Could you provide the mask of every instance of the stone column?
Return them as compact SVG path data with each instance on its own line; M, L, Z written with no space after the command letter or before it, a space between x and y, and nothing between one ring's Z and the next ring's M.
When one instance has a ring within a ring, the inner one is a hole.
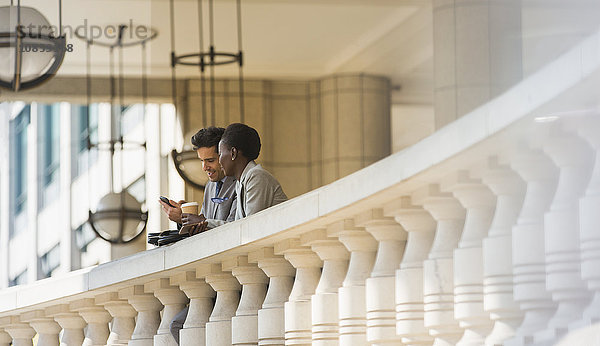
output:
M70 303L69 308L73 311L77 311L86 322L87 324L83 346L93 346L106 345L108 340L109 332L108 324L112 318L111 316L103 307L96 305L95 300L90 298L84 298Z
M310 246L323 262L323 267L320 279L314 294L311 298L312 344L324 346L329 345L339 345L338 289L342 284L347 271L349 254L346 249L337 239L328 237L326 229L318 229L302 234L300 241L303 246Z
M423 288L425 313L424 318L425 327L429 329L429 333L435 338L434 345L454 345L464 333L454 318L454 287L453 280L454 276L453 253L458 244L464 224L465 211L457 200L448 193L440 193L438 185L431 185L429 195L422 202L424 209L428 211L437 222L436 232L432 246L427 259L423 264L424 287Z
M232 345L232 319L235 315L240 298L239 292L241 287L239 283L231 273L223 271L219 266L211 266L197 269L197 276L205 276L205 280L216 292L216 301L208 323L206 323L206 345L215 346L219 346Z
M486 345L499 345L514 335L516 327L520 324L523 316L513 296L512 243L512 227L516 224L518 216L522 206L526 187L522 179L506 165L500 165L497 160L490 160L489 168L484 174L482 180L492 191L498 197L494 217L488 235L483 241L484 299L484 309L490 313L490 317L494 323L494 327L490 335L485 340Z
M12 339L12 346L33 346L32 339L36 333L34 329L28 324L22 322L18 316L8 316L0 318L0 326L9 334Z
M256 264L248 263L248 256L237 256L223 261L223 270L231 271L235 277L242 286L242 292L236 314L232 319L232 345L258 345L258 311L261 307L265 299L268 281L267 277L264 273Z
M597 231L600 224L600 207L600 135L600 122L596 114L593 118L588 118L584 124L579 128L579 133L592 147L595 151L595 161L592 176L587 186L585 196L580 199L579 204L579 213L581 232L581 253L582 265L581 270L582 278L586 281L588 286L594 293L594 297L592 302L586 309L583 314L583 325L589 325L600 320L600 271L597 269L600 268L600 232Z
M593 155L588 144L582 139L576 136L558 130L548 138L543 148L545 153L549 156L560 170L558 184L550 209L544 216L545 223L546 265L547 288L558 305L557 311L549 322L545 331L535 335L535 340L544 341L554 341L566 333L568 324L582 318L582 314L591 297L584 282L581 278L579 212L579 199L583 195L591 174Z
M505 345L523 345L532 342L534 333L546 327L547 322L555 309L555 305L546 289L545 258L544 229L544 213L549 207L556 188L557 171L550 159L539 150L522 150L511 158L511 166L527 184L523 205L516 224L512 230L513 277L514 285L513 290L514 298L524 315L522 322L515 332L515 337L507 341Z
M378 249L374 266L370 276L366 281L367 340L369 343L380 344L389 343L397 345L400 341L400 337L396 335L396 328L395 317L396 313L395 292L395 274L403 256L407 235L406 231L392 218L384 216L382 209L373 209L355 216L356 224L365 228L378 242Z
M547 2L541 7L534 3L527 1L523 1L522 20L523 40L522 51L524 76L529 76L555 60L560 56L572 48L590 35L597 32L598 26L597 20L600 15L600 4L594 1L582 0L571 0L567 2L560 1L554 2Z
M21 315L21 320L30 324L38 334L37 345L44 346L59 346L59 335L61 328L59 324L52 318L47 316L43 310L36 310L34 311L28 312Z
M154 346L153 338L157 331L160 321L160 312L163 307L159 300L152 294L144 293L144 286L140 285L135 285L119 290L118 294L120 299L127 299L137 312L137 317L134 331L128 344L130 346Z
M433 8L434 84L434 96L436 127L438 129L459 118L498 95L519 81L522 75L522 65L521 48L522 44L521 23L521 0L492 1L482 0L435 0L431 3Z
M183 310L188 300L184 293L176 286L171 285L169 278L163 278L151 281L144 284L144 291L147 293L153 293L156 298L161 302L164 307L162 312L161 321L156 334L154 337L154 346L177 346L177 342L170 333L170 324L174 317L182 310Z
M470 178L468 172L460 171L444 179L443 188L452 192L466 210L466 216L463 230L458 246L454 251L454 315L459 324L465 331L457 345L483 345L486 336L491 332L493 325L483 307L483 264L482 241L487 235L493 217L496 199L489 189L478 180Z
M170 278L171 285L178 285L190 300L188 313L182 329L179 331L179 339L180 345L197 345L202 346L206 345L206 326L213 308L215 293L213 289L207 284L203 278L197 278L196 271L180 272Z
M318 256L307 247L301 247L298 239L291 238L275 244L274 250L276 254L283 254L286 260L288 260L296 270L296 275L293 287L289 297L289 301L285 303L284 307L285 321L285 333L286 345L310 345L312 341L311 300L312 295L314 294L320 277L322 263Z
M54 320L63 328L62 337L60 341L61 345L68 346L81 346L85 338L84 334L84 330L86 323L79 314L70 310L67 304L51 306L45 310L45 314L54 318Z
M3 330L0 330L0 346L9 346L11 345L12 339L10 335Z
M108 292L95 297L96 304L101 305L108 311L113 318L107 345L127 345L135 328L135 318L137 313L133 307L124 299L120 299L117 292Z
M342 285L339 289L338 301L339 305L339 320L340 345L366 345L366 304L365 287L366 281L372 271L376 256L377 242L373 236L360 227L356 227L353 220L345 219L329 225L327 231L329 236L336 236L351 254L347 272Z
M295 270L288 261L281 256L275 256L273 247L266 247L248 254L248 262L257 264L269 278L269 283L267 293L261 308L258 312L258 345L284 345L285 341L285 327L284 304L288 299L294 282Z
M311 113L312 120L307 126L307 139L311 139L309 158L320 157L322 160L313 160L312 165L320 170L312 170L311 179L317 178L322 185L332 182L360 169L388 155L391 147L390 134L390 81L385 78L361 74L328 76L310 84L314 93L315 108ZM288 140L289 132L273 129L274 139L283 142ZM286 160L298 155L298 149L305 136L301 135L298 139L299 143L293 152L281 157ZM300 174L294 182L304 180ZM279 147L277 151L284 150ZM298 125L298 129L304 128Z
M396 272L396 290L395 294L396 312L396 333L401 337L404 344L413 345L428 345L432 343L433 339L424 325L423 282L423 262L427 257L433 242L436 223L427 211L411 203L420 203L430 195L431 186L426 186L414 192L411 197L403 197L386 205L384 209L385 215L394 216L396 220L407 231L408 235L405 253L399 268Z

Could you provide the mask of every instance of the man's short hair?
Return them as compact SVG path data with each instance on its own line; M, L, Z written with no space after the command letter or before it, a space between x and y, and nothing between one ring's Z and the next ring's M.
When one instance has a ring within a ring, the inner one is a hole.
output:
M250 160L254 160L259 156L261 145L260 138L258 132L253 128L241 123L233 123L227 127L221 139L224 143L230 147L234 147L238 150L242 152L245 157Z
M218 153L218 145L225 130L224 128L216 127L212 126L205 128L201 129L195 134L191 138L191 142L194 147L194 150L204 147L210 148L211 147L216 146L216 150Z

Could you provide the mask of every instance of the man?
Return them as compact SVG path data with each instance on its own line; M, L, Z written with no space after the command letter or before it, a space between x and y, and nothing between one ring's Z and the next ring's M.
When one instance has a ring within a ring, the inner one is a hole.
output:
M235 219L236 211L236 195L235 191L236 183L235 179L231 177L226 177L219 162L218 145L225 130L224 128L208 127L197 132L191 139L194 149L202 163L202 167L209 179L205 188L202 206L200 215L182 213L180 206L186 201L170 201L174 208L159 200L169 219L183 225L201 223L190 230L191 235L198 233L207 229L213 228ZM170 325L170 331L179 345L179 332L183 327L189 308L186 307L173 318Z
M183 214L180 207L185 201L176 202L170 199L170 202L174 208L159 200L163 209L168 216L170 220L183 225L202 223L189 231L192 235L204 230L213 228L235 219L236 209L235 179L231 177L226 177L218 160L218 144L225 130L224 128L208 127L197 132L191 139L194 149L202 163L202 167L208 176L209 180L205 188L202 206L200 215L187 214Z

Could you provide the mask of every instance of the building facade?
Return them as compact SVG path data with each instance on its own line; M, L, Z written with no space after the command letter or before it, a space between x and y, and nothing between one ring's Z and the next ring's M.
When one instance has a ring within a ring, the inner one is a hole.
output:
M2 109L3 152L2 187L2 254L2 286L7 287L22 284L116 259L146 249L144 236L127 245L112 245L96 237L88 223L88 210L94 211L100 198L109 192L111 180L116 191L124 187L146 208L147 188L147 176L161 169L161 160L168 160L168 148L163 149L163 155L150 150L159 150L160 137L145 135L157 129L161 117L174 119L173 106L148 105L145 115L141 103L124 109L121 123L125 141L141 143L150 138L147 151L135 147L123 153L123 167L118 167L121 160L118 153L114 160L114 182L111 178L110 154L105 144L89 149L87 143L89 137L92 143L107 143L113 135L110 105L105 103L90 105L90 114L88 123L88 106L61 102L50 104L38 103L6 102ZM166 220L161 221L153 204L149 225L167 228ZM156 177L156 181L164 180L163 186L168 186L168 165L164 161L164 179ZM179 184L183 196L183 186L178 180L171 178Z

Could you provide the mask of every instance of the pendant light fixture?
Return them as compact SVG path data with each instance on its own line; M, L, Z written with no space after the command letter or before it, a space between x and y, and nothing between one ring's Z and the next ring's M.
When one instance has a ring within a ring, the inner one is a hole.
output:
M216 126L215 93L215 66L238 64L240 122L244 123L244 92L243 69L244 55L242 50L241 1L236 0L236 14L237 52L226 52L217 49L215 41L214 18L214 0L197 0L198 16L198 22L199 52L176 55L175 38L175 0L170 0L171 53L172 91L173 104L177 110L177 89L176 66L181 65L198 67L200 73L201 107L202 124L204 128L211 126ZM173 149L171 153L177 172L186 183L194 188L203 190L207 179L201 180L192 176L199 175L197 153L185 145L181 152ZM204 36L204 24L208 20L208 47L205 47ZM208 9L208 15L203 10L205 2ZM207 92L207 75L208 73L209 92ZM211 94L207 101L207 93ZM189 137L184 139L189 142Z
M61 65L66 51L72 51L72 46L66 44L66 38L63 32L62 23L62 0L58 0L58 27L52 26L44 15L34 8L21 6L21 1L17 0L16 4L11 0L9 6L0 6L0 86L16 92L36 87L54 76Z
M146 151L146 143L134 143L124 140L121 126L123 117L124 101L123 49L127 47L141 46L142 92L144 119L147 99L146 52L146 44L157 36L157 32L152 28L136 26L118 25L118 33L116 41L110 42L95 40L87 37L76 31L74 35L86 41L87 63L86 81L87 85L87 98L88 134L92 93L91 86L91 47L95 45L109 49L110 63L111 120L117 122L117 126L113 126L114 131L109 142L92 143L91 139L88 135L87 142L88 150L107 150L111 153L110 166L110 192L100 199L95 211L90 210L88 221L93 231L101 238L111 243L119 244L131 242L139 237L145 229L149 212L142 210L142 205L127 190L123 185L124 170L123 153L128 150L141 150ZM139 28L143 28L142 32L149 32L148 37L128 42L123 41L128 31L137 32ZM114 178L115 172L114 163L116 151L120 152L118 156L120 172L120 190L115 190ZM118 53L118 79L114 74L114 55L116 49ZM118 82L118 104L116 104L116 86ZM144 173L146 162L144 154ZM91 182L87 186L91 188Z

